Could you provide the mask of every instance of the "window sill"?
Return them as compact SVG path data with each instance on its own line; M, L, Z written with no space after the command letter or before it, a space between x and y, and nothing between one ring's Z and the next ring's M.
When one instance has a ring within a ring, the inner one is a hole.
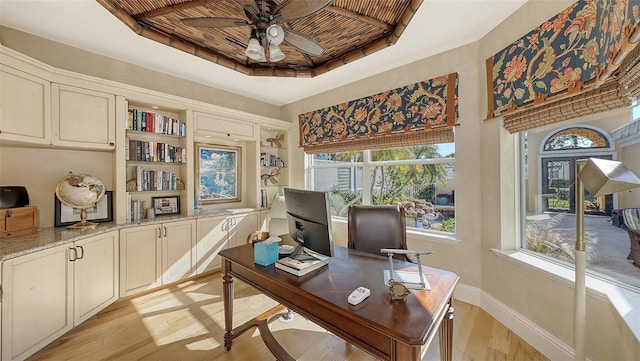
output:
M587 292L608 302L616 309L620 316L639 342L640 340L640 290L630 286L626 286L606 281L588 274L586 276L586 284ZM512 262L525 265L536 271L550 274L554 278L569 285L573 285L575 275L574 270L525 252L514 250L506 250L492 249L493 253L505 257Z
M451 233L442 232L436 231L423 231L416 229L412 229L408 228L406 232L408 240L423 240L427 239L434 242L449 244L456 244L460 243L455 234Z
M448 245L455 244L461 243L460 242L453 233L442 232L433 230L431 231L420 230L416 228L407 228L406 232L408 240L413 240L422 241L426 239L430 241L441 243L450 244ZM332 223L338 223L346 225L348 223L346 217L332 216Z

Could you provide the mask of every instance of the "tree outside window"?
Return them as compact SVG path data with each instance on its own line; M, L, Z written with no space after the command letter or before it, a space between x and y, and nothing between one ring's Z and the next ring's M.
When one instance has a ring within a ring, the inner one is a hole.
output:
M329 192L333 216L346 217L349 205L360 204L371 204L376 205L399 204L403 206L407 215L407 226L413 229L431 231L455 232L454 149L454 144L424 145L376 150L358 151L316 155L311 155L309 188ZM446 195L446 201L439 199L436 195Z

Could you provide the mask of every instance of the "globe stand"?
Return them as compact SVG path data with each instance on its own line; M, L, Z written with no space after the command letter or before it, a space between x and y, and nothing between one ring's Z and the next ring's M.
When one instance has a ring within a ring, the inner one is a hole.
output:
M98 223L90 222L87 221L87 213L86 208L82 208L80 216L81 220L80 222L73 225L67 226L68 229L77 229L81 230L90 229L94 229L97 227Z

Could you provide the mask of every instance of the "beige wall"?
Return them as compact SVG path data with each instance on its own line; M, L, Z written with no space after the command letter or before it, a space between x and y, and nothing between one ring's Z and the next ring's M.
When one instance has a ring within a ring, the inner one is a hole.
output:
M481 171L480 140L479 135L482 123L477 116L480 106L477 79L483 75L484 67L479 63L470 62L467 60L479 58L477 44L472 44L433 57L412 63L399 69L390 71L296 102L284 107L282 115L297 123L298 114L392 89L455 72L459 74L459 101L460 126L455 129L457 143L466 145L456 148L456 157L455 174L458 179L478 180ZM463 283L480 288L480 265L478 261L481 241L477 236L480 232L482 226L479 214L482 213L480 187L480 182L474 181L461 186L458 181L456 192L456 224L465 225L457 229L457 238L463 242L446 244L425 242L422 238L409 236L409 246L416 249L426 249L434 251L437 256L430 257L428 261L430 265L449 269L459 274ZM294 158L295 167L302 167L304 162L303 152L299 149ZM304 187L303 174L293 172L295 177L292 182L295 186Z
M253 101L226 93L217 100L217 104L269 116L279 115L297 124L297 114L369 95L453 72L459 73L459 101L460 127L456 127L456 178L467 180L456 185L457 241L444 241L429 237L409 236L409 248L426 249L436 251L425 260L427 264L451 270L460 275L462 284L478 289L481 294L497 300L569 346L573 345L573 285L541 270L492 252L492 248L512 249L516 248L516 174L515 165L517 137L505 131L499 119L483 121L486 115L485 59L569 5L574 1L529 1L515 14L480 41L294 103L281 108L256 106ZM591 359L628 360L640 355L640 345L614 308L600 296L589 292L587 306L587 354ZM1 39L3 44L54 65L122 82L121 72L127 73L142 69L71 49L78 57L73 62L57 57L61 50L70 48L5 29ZM59 165L52 165L58 155L41 155L49 151L10 149L2 147L0 157L0 182L6 179L5 172L13 172L12 180L20 181L44 173L54 173L42 180L41 199L54 198L51 186L61 175ZM110 153L88 153L73 161L74 155L65 153L74 171L81 169L99 176L106 168L89 168L93 164L111 162ZM163 84L176 79L143 69L135 85L162 91ZM334 224L334 236L338 244L346 245L346 224ZM292 169L304 169L304 153L298 149L289 163ZM304 187L304 172L292 172L291 187ZM200 100L199 95L190 93L188 89L173 89L179 95ZM89 64L94 61L109 65L97 75ZM218 94L218 90L208 89L209 94ZM29 156L27 162L20 157ZM632 147L638 151L639 144Z
M113 190L113 152L97 152L57 149L49 149L26 147L16 147L1 145L0 150L0 185L15 185L26 186L29 194L30 204L38 207L39 215L39 228L52 227L54 223L54 209L53 209L55 189L58 181L69 172L80 174L89 174L97 177L104 182L107 190Z

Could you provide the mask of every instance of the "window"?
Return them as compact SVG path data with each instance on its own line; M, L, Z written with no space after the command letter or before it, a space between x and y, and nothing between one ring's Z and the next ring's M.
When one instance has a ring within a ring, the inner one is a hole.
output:
M577 119L566 126L553 129L548 127L530 130L520 134L521 167L522 233L521 247L569 267L573 267L576 231L575 210L575 160L593 157L618 160L630 159L629 153L637 150L617 143L611 135L615 129L629 125L630 111L604 113L602 118L586 122ZM628 259L630 244L628 232L622 227L618 217L620 204L640 207L640 204L632 205L628 193L594 197L585 192L585 232L587 271L596 276L633 286L640 287L639 269ZM639 169L633 169L637 174Z
M334 216L346 217L349 205L366 204L382 205L387 204L402 204L407 215L407 227L418 230L455 232L455 214L454 165L455 147L453 143L413 146L395 148L325 154L309 155L308 177L309 181L308 188L315 190L330 192L331 211Z

